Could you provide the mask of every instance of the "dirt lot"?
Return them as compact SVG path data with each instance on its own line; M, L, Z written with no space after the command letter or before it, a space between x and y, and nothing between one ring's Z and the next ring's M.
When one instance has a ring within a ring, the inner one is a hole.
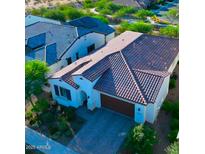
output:
M26 0L25 7L26 5L26 9L38 8L43 7L53 7L57 4L65 4L74 3L78 2L79 3L83 1L84 0Z

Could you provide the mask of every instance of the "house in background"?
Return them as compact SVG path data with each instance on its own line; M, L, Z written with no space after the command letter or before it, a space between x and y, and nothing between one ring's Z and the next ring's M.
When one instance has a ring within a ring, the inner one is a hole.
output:
M89 22L90 26L96 27L92 29L89 28L73 26L70 24L64 24L54 23L47 21L39 21L29 25L25 27L25 34L26 60L30 60L37 59L46 62L51 70L49 74L50 75L77 60L82 57L86 56L95 50L101 47L114 37L114 33L115 33L114 29L96 19L94 19L100 26L99 30L96 24ZM93 18L86 17L91 20ZM80 19L81 20L84 18Z
M39 21L44 22L56 24L59 24L60 26L61 22L59 21L50 19L42 17L31 15L26 15L25 18L25 26L28 26L33 24L37 22L41 22Z
M148 122L153 123L157 116L161 106L168 93L170 76L174 69L178 61L179 43L178 39L169 38L138 33L127 31L108 42L105 46L94 53L81 59L57 72L49 79L53 98L56 102L65 106L71 106L77 108L80 106L85 105L90 110L103 107L124 114L133 118L136 122L141 123Z

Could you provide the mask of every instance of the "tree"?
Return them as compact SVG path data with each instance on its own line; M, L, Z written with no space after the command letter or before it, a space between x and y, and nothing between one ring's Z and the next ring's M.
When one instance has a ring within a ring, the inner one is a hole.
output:
M25 95L26 99L30 101L33 107L34 105L32 101L32 95L36 95L40 93L42 90L42 86L46 81L45 75L49 70L45 62L44 62L37 60L33 60L31 61L27 61L25 65Z
M172 37L178 38L179 36L179 26L172 26L170 25L164 28L160 28L160 34L163 35L167 36Z
M179 142L177 141L171 144L171 145L167 147L166 152L168 154L179 154Z
M151 128L146 125L136 125L129 133L126 141L125 144L126 149L131 150L132 153L144 154L148 154L152 153L153 149L153 145L157 142L156 137L156 132Z

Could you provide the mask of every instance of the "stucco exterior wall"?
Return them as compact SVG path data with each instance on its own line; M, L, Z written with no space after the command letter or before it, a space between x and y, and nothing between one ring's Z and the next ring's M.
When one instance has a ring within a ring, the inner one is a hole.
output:
M134 118L135 122L140 123L144 123L145 121L146 110L146 106L139 104L135 104L135 117Z
M72 61L73 62L77 60L76 55L77 52L79 54L79 58L83 57L87 55L88 55L87 48L89 46L93 44L95 44L95 48L97 49L101 47L105 44L105 36L103 34L95 33L90 33L86 35L79 38L76 41L71 47L72 48L69 48L61 59L62 60L60 60L54 64L50 66L49 65L50 71L48 74L48 76L49 76L56 72L60 70L64 67L67 66L67 62L66 58L67 58L71 57ZM112 35L111 36L110 34L109 39L111 39Z
M82 106L82 101L80 95L79 89L76 89L71 86L63 81L58 79L50 79L49 82L51 86L51 91L53 99L59 103L60 104L68 107L69 106L75 107L76 108L80 106L81 104ZM71 101L61 96L58 96L55 94L54 85L57 85L59 88L59 86L66 89L70 90L71 96Z
M95 90L93 88L96 83L97 82L99 78L92 82L80 75L78 76L73 76L73 78L75 82L76 83L80 86L79 90L85 92L87 96L87 105L88 109L92 110L96 107L100 107L99 102L99 93Z
M169 86L170 76L167 76L164 80L161 88L156 99L156 101L154 105L155 105L155 108L154 119L156 119L159 111L164 101L165 100L169 90Z
M106 44L108 42L115 37L115 32L112 33L107 35L106 38Z
M179 52L177 56L175 59L172 64L168 70L168 72L171 72L172 73L176 66L178 61L179 61Z
M169 88L169 84L170 76L167 76L164 80L162 84L161 88L157 96L156 101L153 105L153 103L149 103L146 108L147 108L146 111L146 121L151 122L149 123L153 123L156 119L159 111L168 93Z
M87 47L93 44L95 44L95 48L97 49L101 47L105 44L105 36L103 34L95 33L90 33L86 35L79 38L72 46L67 52L66 50L66 54L60 59L62 59L66 60L64 59L71 57L72 61L72 62L76 60L77 60L76 57L76 53L79 53L79 57L83 57L87 55L88 54Z

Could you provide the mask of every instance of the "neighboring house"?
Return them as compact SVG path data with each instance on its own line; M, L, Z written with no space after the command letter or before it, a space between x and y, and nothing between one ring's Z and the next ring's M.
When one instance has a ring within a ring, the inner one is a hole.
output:
M61 22L59 21L54 20L50 19L37 16L31 15L26 15L25 20L25 26L28 26L33 24L37 22L41 22L39 21L44 22L45 22L57 24L61 24Z
M132 6L138 8L146 8L153 2L158 1L156 0L114 0L115 3L127 6Z
M53 98L57 102L65 106L69 106L78 107L82 105L86 105L88 109L92 110L96 108L104 107L126 115L132 117L136 122L141 123L148 122L153 123L156 118L162 104L168 94L170 75L173 71L178 61L179 43L178 39L175 39L150 35L127 31L107 43L107 45L90 55L80 59L74 63L55 73L49 80Z
M109 40L114 37L114 29L103 23L104 27L98 31L96 31L89 29L76 27L69 24L65 25L48 22L40 21L29 25L25 27L25 31L26 37L25 35L26 55L26 60L30 60L37 59L43 61L47 63L51 71L50 71L49 75L59 70L75 61L80 58L85 56L89 54L95 50L103 46ZM90 23L91 26L94 23Z
M102 34L105 36L105 41L107 42L111 40L115 36L115 32L113 28L107 26L106 24L95 18L87 17L81 17L83 18L79 18L66 23L67 24L72 26L77 27L77 28L79 35L85 35L87 33L94 32Z

